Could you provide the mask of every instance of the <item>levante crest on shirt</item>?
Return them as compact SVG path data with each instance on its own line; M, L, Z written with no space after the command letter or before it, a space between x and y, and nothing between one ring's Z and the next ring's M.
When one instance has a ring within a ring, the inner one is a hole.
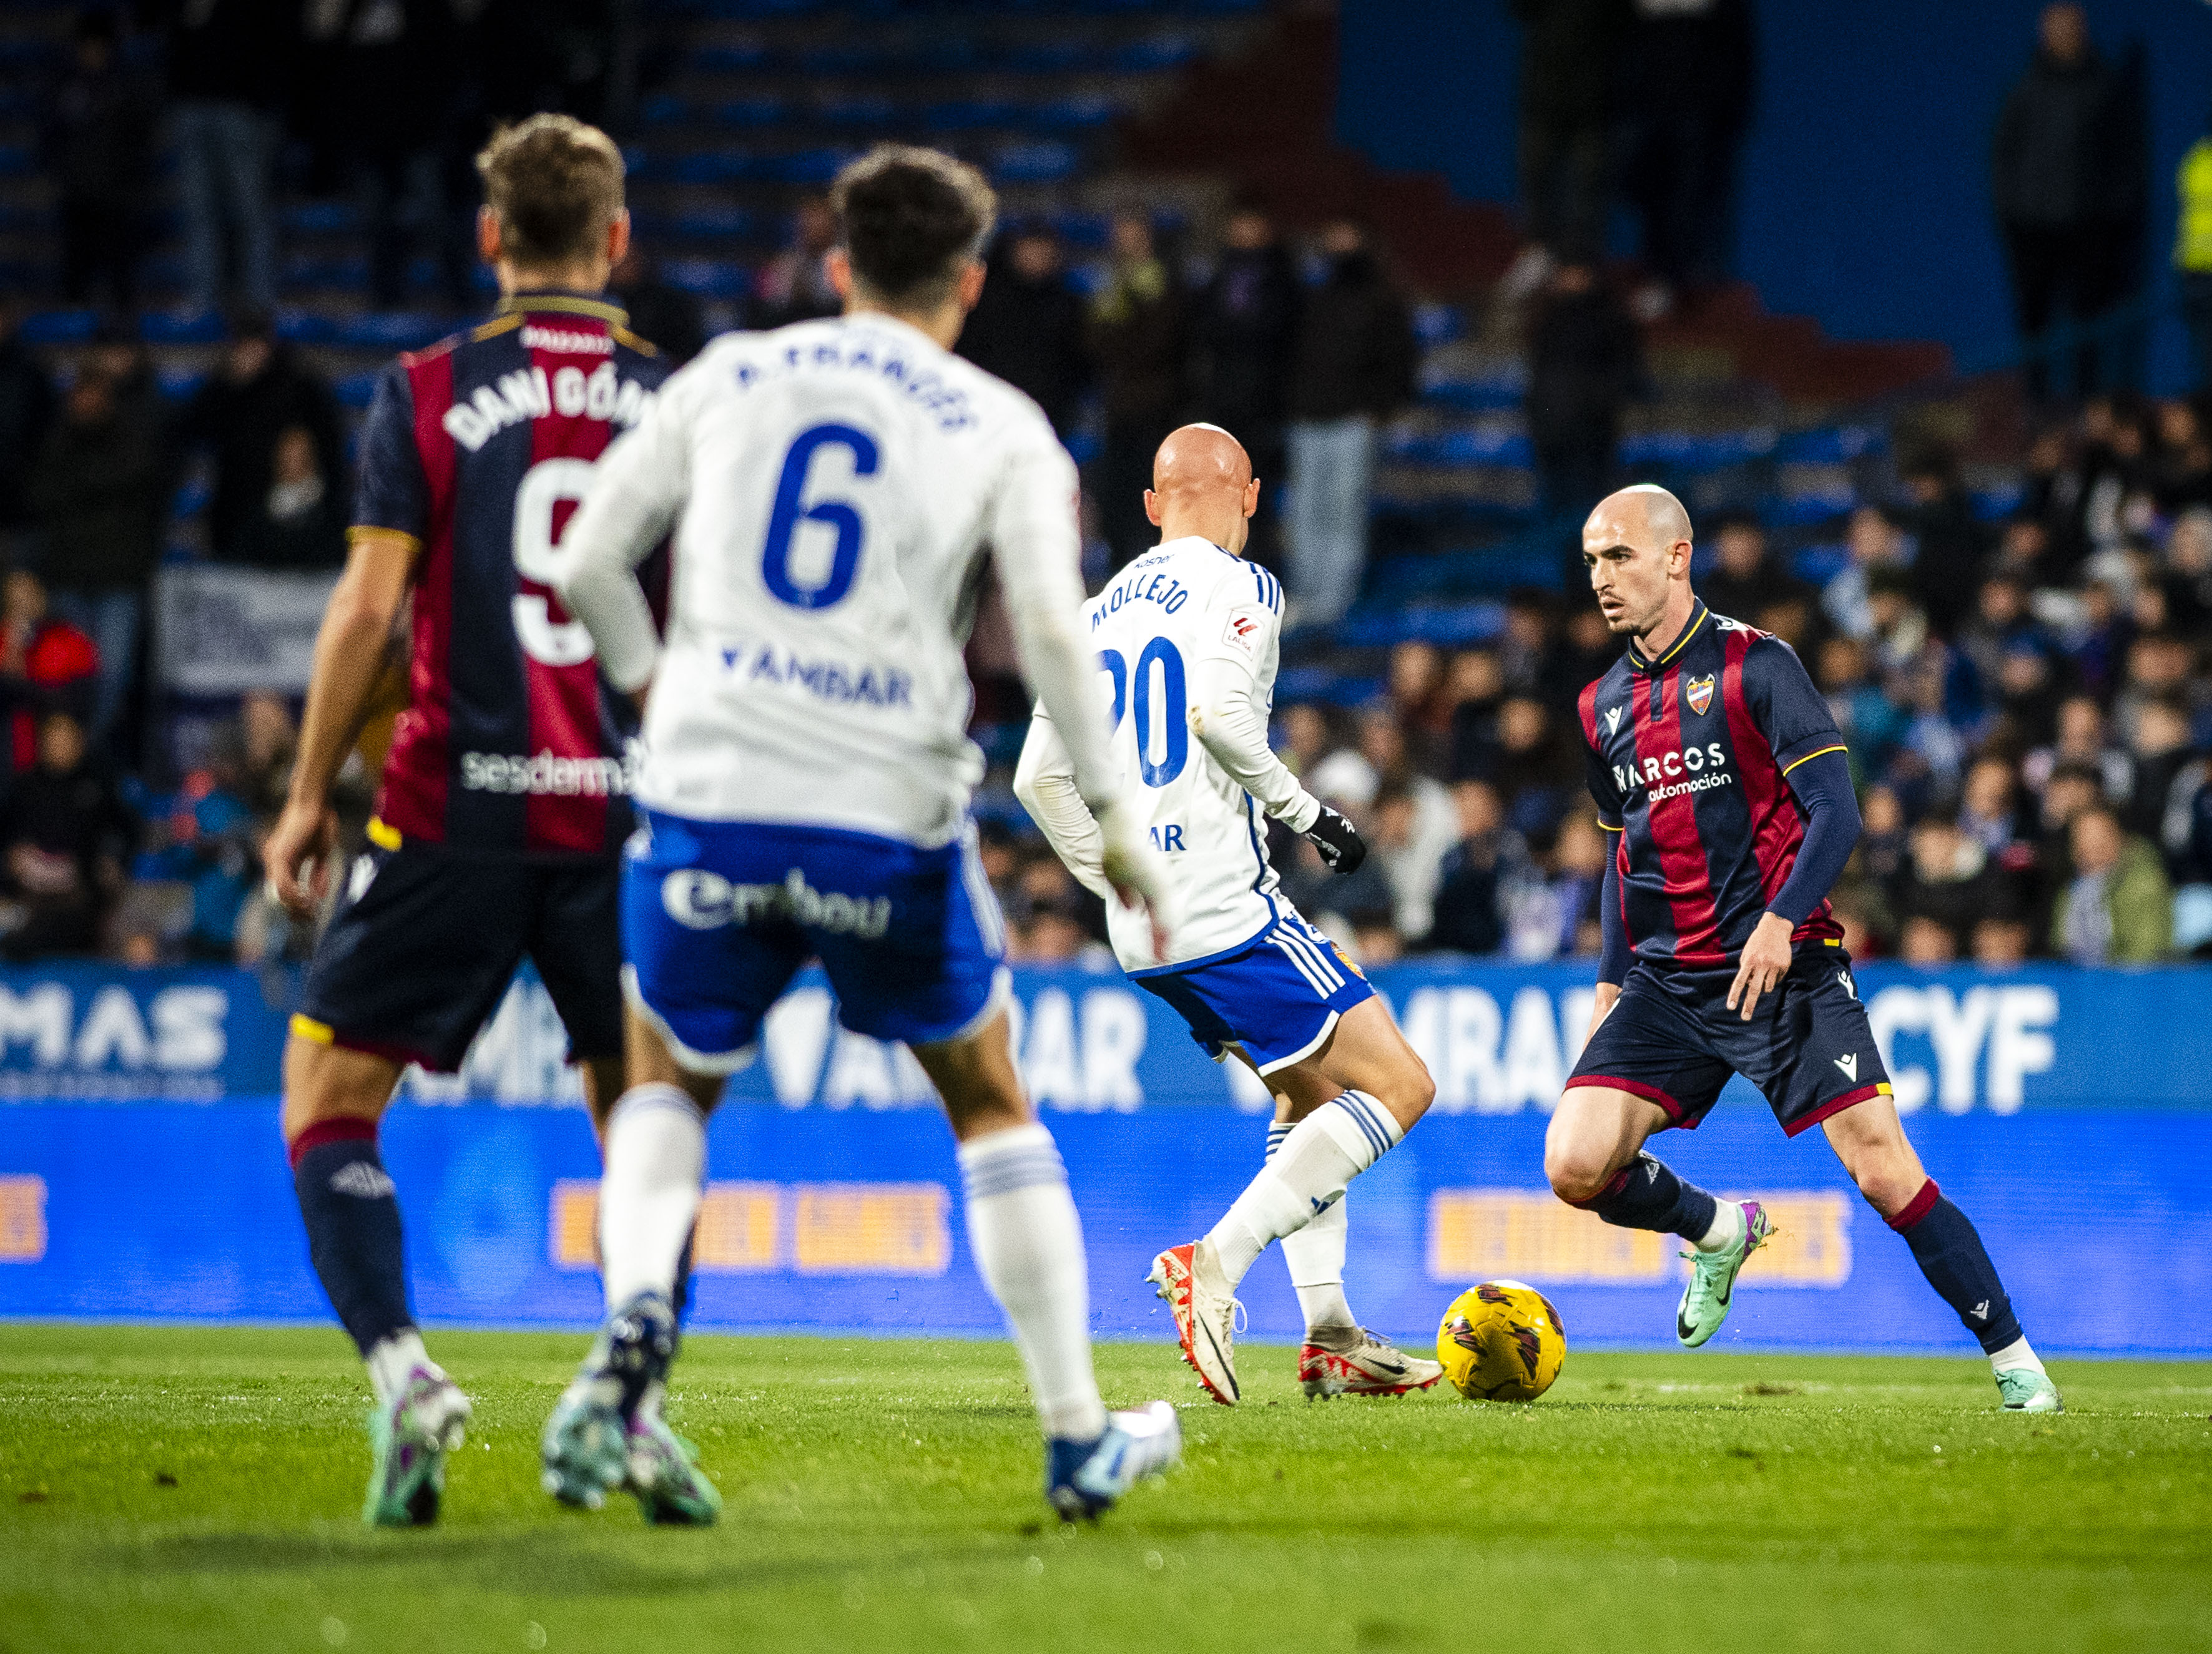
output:
M1685 698L1692 712L1703 716L1711 701L1715 686L1715 677L1710 674L1698 678L1688 680L1685 687Z

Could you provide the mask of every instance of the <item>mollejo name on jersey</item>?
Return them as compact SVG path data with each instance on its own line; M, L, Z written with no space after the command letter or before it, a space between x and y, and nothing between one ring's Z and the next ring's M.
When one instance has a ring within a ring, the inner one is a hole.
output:
M561 367L550 374L542 367L519 369L503 375L495 385L480 386L467 402L456 402L443 416L442 426L459 445L474 453L500 430L558 412L562 416L605 421L625 427L636 424L656 394L633 379L618 379L614 364L607 361L588 374L575 366Z

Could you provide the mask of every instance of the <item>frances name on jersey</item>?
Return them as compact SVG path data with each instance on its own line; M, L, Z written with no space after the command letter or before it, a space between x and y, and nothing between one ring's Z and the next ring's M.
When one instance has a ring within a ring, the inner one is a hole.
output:
M911 707L913 683L910 673L872 663L831 659L809 659L775 642L726 645L719 652L726 673L746 684L760 683L779 685L839 706Z
M818 336L808 343L787 345L780 353L742 360L735 365L732 377L739 390L747 391L804 369L840 369L875 374L928 414L942 431L952 432L977 423L965 391L921 361L912 360L873 330L854 329L838 336Z
M549 373L542 366L517 369L475 391L468 401L457 401L442 417L443 428L464 448L476 452L500 430L553 415L605 421L626 428L637 423L657 394L635 380L618 378L614 362L602 362L588 373L577 365L561 366Z

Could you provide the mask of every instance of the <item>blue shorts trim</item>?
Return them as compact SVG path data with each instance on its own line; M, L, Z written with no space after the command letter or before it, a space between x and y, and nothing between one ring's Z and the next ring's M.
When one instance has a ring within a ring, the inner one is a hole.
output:
M693 820L645 810L624 857L622 906L625 994L665 1036L684 1064L702 1073L732 1073L752 1060L762 1020L809 958L819 958L838 1000L840 1022L855 1033L917 1045L939 1043L969 1034L1001 1005L1008 991L1003 920L979 863L972 826L959 840L933 849L845 830Z
M1266 927L1251 942L1235 953L1134 975L1139 985L1177 1010L1196 1040L1218 1062L1238 1046L1264 1076L1302 1061L1324 1045L1343 1014L1374 995L1371 986L1328 938L1291 910Z

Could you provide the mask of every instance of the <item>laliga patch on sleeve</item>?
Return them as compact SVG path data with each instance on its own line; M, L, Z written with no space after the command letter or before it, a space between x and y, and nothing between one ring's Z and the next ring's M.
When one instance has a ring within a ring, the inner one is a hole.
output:
M1267 621L1273 618L1270 612L1257 606L1238 608L1231 613L1225 626L1223 641L1249 658L1256 659L1267 637Z

